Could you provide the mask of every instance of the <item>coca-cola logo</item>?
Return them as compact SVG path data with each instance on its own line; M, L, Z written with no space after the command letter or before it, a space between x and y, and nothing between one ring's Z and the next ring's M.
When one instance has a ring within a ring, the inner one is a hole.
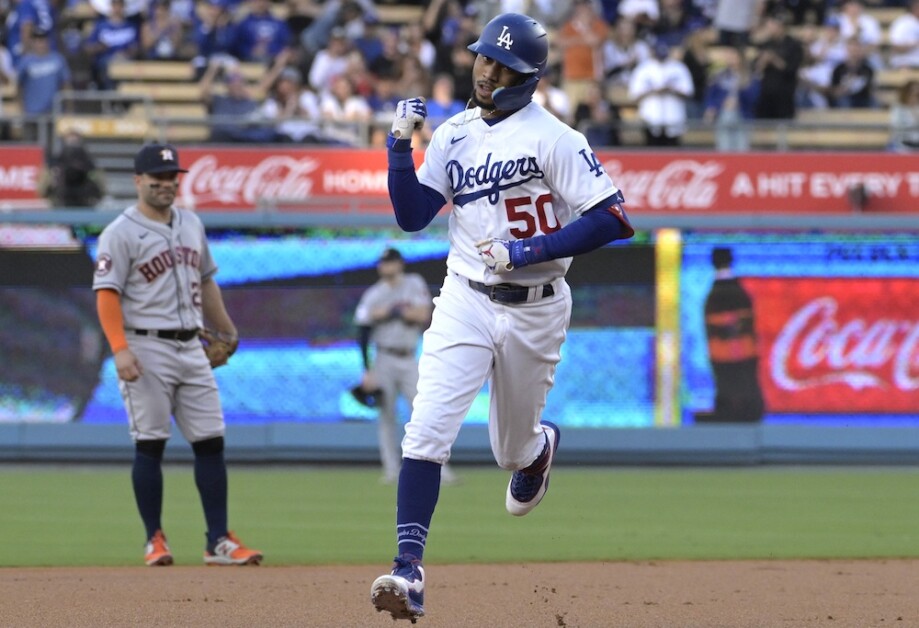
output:
M319 169L320 162L315 158L279 155L267 157L254 164L230 165L221 165L216 156L209 154L198 159L189 167L189 171L182 179L180 194L183 201L188 207L216 203L231 206L256 206L276 200L300 200L310 196L315 184L310 176Z
M669 162L660 169L646 170L626 170L619 160L608 161L603 164L616 186L623 190L627 206L657 209L708 209L714 207L718 196L718 183L715 178L724 170L723 164L715 161L698 161L691 159L678 159Z
M779 388L790 391L799 391L831 384L844 384L856 391L872 388L881 390L893 388L906 392L919 388L919 321L882 318L872 321L857 316L841 321L838 302L832 297L820 297L806 304L793 314L777 336L771 352L771 377Z

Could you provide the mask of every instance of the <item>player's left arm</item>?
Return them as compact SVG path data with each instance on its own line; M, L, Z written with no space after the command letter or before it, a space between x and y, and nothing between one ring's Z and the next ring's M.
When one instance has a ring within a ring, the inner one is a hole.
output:
M420 183L416 172L412 155L412 132L423 126L427 111L423 99L414 98L398 102L391 132L387 139L388 173L388 190L398 225L406 232L420 231L430 224L440 210L446 203L445 197L433 188Z

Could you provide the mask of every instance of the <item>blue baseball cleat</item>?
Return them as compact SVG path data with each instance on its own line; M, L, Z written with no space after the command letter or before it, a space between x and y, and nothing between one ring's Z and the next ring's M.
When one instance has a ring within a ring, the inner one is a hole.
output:
M511 515L518 516L526 515L538 505L548 489L550 469L560 440L560 430L556 425L548 421L540 421L547 441L543 453L528 468L514 472L508 486L506 497L506 508Z
M371 588L371 601L378 612L386 611L390 613L394 620L401 619L407 619L414 623L425 614L423 606L424 596L424 570L420 560L409 553L395 557L391 574L382 575L374 581Z

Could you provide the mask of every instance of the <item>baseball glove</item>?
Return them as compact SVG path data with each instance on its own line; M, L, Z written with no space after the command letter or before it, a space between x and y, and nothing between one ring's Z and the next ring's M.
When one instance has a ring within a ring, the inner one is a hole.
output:
M239 340L238 336L234 334L229 334L206 328L203 328L199 334L211 367L214 368L227 364L229 359L235 352L238 346Z
M382 394L382 389L365 390L360 384L350 389L350 392L352 396L357 402L366 407L374 409L380 405Z

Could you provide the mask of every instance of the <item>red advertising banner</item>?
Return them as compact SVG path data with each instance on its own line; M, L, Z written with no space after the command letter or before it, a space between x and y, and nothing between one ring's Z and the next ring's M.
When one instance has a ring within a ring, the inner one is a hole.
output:
M617 186L623 190L630 212L674 212L697 213L730 212L850 213L848 195L852 186L863 185L868 193L870 211L906 212L919 209L919 162L910 156L895 154L758 153L650 152L637 151L625 153L600 152L597 156ZM265 206L300 211L353 211L369 213L387 212L387 167L385 150L339 149L302 149L274 147L221 148L197 147L182 149L182 162L191 171L183 177L180 195L184 205L202 210L243 211ZM416 163L423 161L423 151L415 150Z
M850 213L848 198L851 187L862 184L869 195L869 211L900 212L919 211L919 161L909 155L865 153L756 153L652 152L634 151L625 153L601 152L597 157L625 195L629 212L672 212L695 213L735 212ZM199 210L244 211L267 207L293 211L349 211L367 213L389 213L386 154L381 149L308 149L266 146L233 148L199 146L182 149L182 164L191 171L182 178L180 203ZM37 183L44 156L40 146L0 146L0 202L38 200ZM413 153L418 164L423 160L423 150Z
M636 152L625 154L600 153L598 157L617 186L623 191L630 213L645 211L698 213L729 212L850 213L849 192L855 186L865 186L870 211L897 212L919 212L919 161L909 155L866 153L747 153L735 154L713 153L664 153Z
M0 146L0 204L5 204L16 207L25 206L37 206L33 203L22 203L17 201L34 201L39 198L37 187L44 158L43 150L38 145L24 145L20 146Z
M915 305L919 300L919 279L879 278L747 278L742 281L753 298L761 360L761 379L768 412L859 413L916 413L919 409L919 318Z
M181 150L182 165L190 171L181 178L180 200L185 206L199 210L245 211L261 207L275 207L281 209L328 211L353 209L364 212L391 212L391 208L383 203L388 200L386 152L382 150L336 149L302 150L304 149L276 148L188 148Z

